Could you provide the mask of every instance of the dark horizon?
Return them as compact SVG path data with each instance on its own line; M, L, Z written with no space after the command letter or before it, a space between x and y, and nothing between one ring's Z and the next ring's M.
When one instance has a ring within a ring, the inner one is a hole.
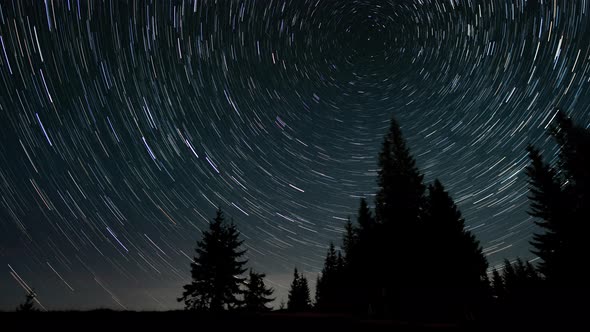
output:
M339 246L347 217L356 220L359 199L364 197L374 209L377 189L378 155L391 118L396 117L426 183L440 179L460 209L468 228L479 239L491 270L507 259L535 259L528 242L536 229L530 216L525 168L529 163L527 143L540 148L546 161L555 163L559 149L546 133L559 108L583 127L590 123L588 75L590 44L589 4L563 4L492 0L474 7L458 1L288 1L267 3L250 1L145 3L141 2L80 2L0 1L0 183L0 311L14 310L25 298L25 283L36 290L40 302L49 310L91 309L170 310L184 307L175 300L190 278L189 267L196 243L218 206L233 218L245 241L250 266L266 274L266 283L275 289L275 307L286 300L294 266L305 273L313 293L330 241Z

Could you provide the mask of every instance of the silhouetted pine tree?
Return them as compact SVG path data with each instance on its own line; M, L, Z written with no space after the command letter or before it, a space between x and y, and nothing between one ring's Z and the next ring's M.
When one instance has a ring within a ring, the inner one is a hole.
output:
M587 244L587 235L590 231L590 171L590 130L576 125L563 112L557 111L555 124L550 127L550 133L556 141L560 150L558 162L555 169L542 162L539 151L529 146L529 153L532 163L528 168L531 208L530 214L536 218L535 222L544 229L542 234L535 234L532 243L534 251L541 259L539 269L551 287L566 288L576 288L571 294L581 294L582 288L586 295L590 295L587 277L590 273L590 264L580 264L590 256L590 248Z
M361 198L356 222L356 226L348 219L345 225L345 231L342 242L342 247L344 251L344 256L336 259L341 263L336 264L341 266L341 284L338 298L339 306L338 311L362 313L366 314L369 306L369 299L368 295L371 291L375 292L374 282L372 276L376 270L374 267L380 258L375 255L377 249L375 238L375 221L365 199ZM316 295L321 296L316 289ZM317 279L321 282L321 278Z
M359 236L363 236L366 233L368 233L375 228L375 219L372 214L368 206L367 202L365 198L361 198L357 217L357 221L359 229Z
M412 156L396 120L392 119L389 131L385 137L379 157L379 165L380 167L378 180L379 188L376 198L376 218L378 222L385 224L396 222L396 227L398 223L410 223L415 220L419 214L423 201L425 189L423 182L423 177L416 166L416 162Z
M336 262L338 279L341 279L343 271L345 267L345 261L343 256L342 255L340 250L338 250L337 253L337 257Z
M531 243L534 249L531 251L542 260L538 265L539 270L547 279L552 280L556 278L562 269L561 265L564 261L558 257L564 254L562 251L564 238L562 234L564 226L563 223L570 219L568 215L571 211L568 207L569 203L566 201L556 174L555 170L543 161L539 151L530 145L528 149L531 165L527 167L526 172L529 178L529 185L530 191L529 198L531 202L529 214L533 217L537 218L534 223L543 229L544 233L538 233L534 234Z
M363 267L358 265L374 256L374 251L379 248L374 247L376 240L377 227L375 219L365 199L366 198L361 198L357 216L357 225L355 228L349 219L345 227L345 234L343 239L344 259L347 265L354 266L354 269L363 269Z
M294 278L291 285L288 296L288 301L287 306L288 310L293 311L299 312L308 311L311 309L311 302L308 283L306 278L301 274L299 274L296 267L294 270Z
M512 263L505 258L501 278L495 270L494 275L493 282L495 294L497 295L497 303L502 313L500 315L509 320L518 319L520 315L534 315L539 314L539 309L544 306L540 304L542 299L540 292L541 290L541 279L537 271L531 263L519 258Z
M518 284L517 279L518 279L514 267L511 262L507 259L504 259L504 263L502 277L503 279L506 296L512 296L509 294L513 293L516 287L514 286Z
M271 302L275 299L270 297L274 291L272 288L267 288L264 283L265 274L261 273L257 273L250 269L249 275L248 279L246 283L246 288L244 292L244 310L251 312L261 312L268 311L271 309L266 305Z
M556 117L556 124L550 127L550 132L558 144L560 151L558 165L562 178L562 185L564 194L571 208L570 219L566 221L563 233L563 255L558 259L563 259L562 269L563 283L571 288L580 288L580 290L573 290L574 293L580 294L582 289L587 302L587 296L590 296L590 285L587 280L590 273L590 264L581 263L590 256L590 246L586 243L590 229L590 129L575 124L563 112L559 111ZM558 277L556 283L561 283Z
M234 224L224 225L223 211L219 208L213 221L209 226L209 230L203 233L202 239L198 242L196 250L197 255L191 264L191 272L192 282L184 286L184 292L178 301L184 301L186 309L208 310L216 312L235 308L240 305L240 301L237 297L241 292L240 285L244 283L244 278L240 277L246 270L244 266L248 261L239 259L245 254L245 250L240 250L243 241L239 240L239 233Z
M316 280L315 300L315 304L314 309L319 310L317 311L322 311L321 304L322 300L321 299L324 293L323 288L322 274L321 273L317 275ZM320 305L318 303L319 301Z
M539 273L538 271L533 264L529 261L527 261L525 265L526 265L525 270L527 274L527 278L528 280L532 280L534 284L537 284L542 281L542 277Z
M343 279L344 262L340 252L336 252L334 245L330 243L323 269L316 285L316 293L315 308L320 311L334 311L341 310L343 306L343 288L344 284Z
M505 298L504 297L505 291L503 279L497 269L494 269L492 273L492 284L493 294L495 298L499 301L500 301Z
M352 256L358 241L357 231L355 229L349 217L345 226L345 232L343 238L344 260L347 265Z
M530 262L526 262L519 258L513 262L504 259L504 266L502 270L502 276L500 280L502 281L501 287L496 285L496 275L494 275L493 283L495 292L502 304L507 306L511 309L516 309L530 302L537 297L540 287L541 278L535 268ZM493 271L497 274L496 270Z
M550 132L560 147L559 166L568 185L566 187L571 198L575 199L576 203L575 207L577 211L589 212L590 207L584 205L584 203L589 203L590 195L590 130L575 124L563 112L559 111L556 116L556 124L550 127Z
M34 299L35 301L36 296L35 291L31 290L27 292L25 299L25 301L19 305L16 309L17 312L35 312L39 310L35 307Z
M421 255L424 259L421 280L423 287L427 292L424 297L424 301L440 307L431 309L439 313L444 309L448 315L460 318L463 313L472 309L477 305L483 303L488 293L489 282L487 275L488 264L479 242L471 232L465 230L465 222L454 202L439 180L435 180L433 184L429 186L425 209L421 226L423 241L423 250ZM431 271L442 271L433 276Z
M418 260L415 255L419 246L417 229L419 216L424 202L425 187L423 183L423 177L420 173L406 143L396 120L392 119L389 131L385 137L379 157L378 190L375 203L376 224L377 228L368 240L378 248L369 248L373 255L379 256L380 264L371 264L371 270L365 272L374 275L372 283L375 287L370 293L371 306L378 316L388 316L395 312L400 313L411 306L411 299L415 290L418 286L413 275L417 269Z
M301 301L302 305L302 311L306 311L311 309L313 305L311 300L309 287L308 283L307 278L302 275L301 273L300 278L300 290L301 296L299 297L303 300Z
M344 265L346 287L341 288L355 312L372 316L410 318L412 312L421 314L426 302L438 299L438 308L448 309L453 307L444 303L454 301L454 315L462 315L461 310L476 303L490 292L486 271L487 263L479 243L472 234L464 229L464 221L457 208L438 180L430 187L428 200L425 195L423 179L403 138L397 122L393 118L389 132L385 137L379 159L378 190L375 201L375 218L371 212L365 200L361 200L357 220L358 226L347 223L343 243L345 256ZM322 303L323 290L325 281L319 279L318 302ZM436 295L431 294L423 289L436 290Z

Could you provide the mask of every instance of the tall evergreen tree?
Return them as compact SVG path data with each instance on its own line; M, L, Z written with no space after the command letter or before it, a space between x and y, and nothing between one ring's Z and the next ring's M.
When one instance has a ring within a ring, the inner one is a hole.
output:
M339 279L341 279L343 273L345 268L345 260L340 250L337 251L336 268L337 274Z
M559 111L556 115L556 121L550 128L550 133L556 141L560 150L558 162L555 168L551 167L543 162L539 151L529 146L529 155L532 161L528 169L531 207L530 213L535 219L535 223L541 227L543 232L535 234L532 243L534 251L541 259L539 269L551 287L572 288L584 289L589 296L587 277L590 272L590 264L581 264L590 254L590 248L587 244L587 235L590 231L590 157L590 130L574 124L563 112ZM573 292L580 294L580 290Z
M503 282L502 292L498 294L504 302L516 307L520 303L529 301L538 290L541 279L533 265L529 261L526 262L519 258L513 262L506 259L504 261L503 273L501 278Z
M439 268L446 270L444 277L436 278L440 282L447 283L447 286L480 287L487 282L487 270L488 264L479 242L471 232L465 230L465 221L456 205L439 180L435 180L433 184L428 187L429 194L427 198L426 211L423 218L422 233L428 237L427 247L431 250L427 255L433 259L428 261L428 269Z
M363 197L360 201L355 227L349 219L345 226L345 233L343 239L343 246L344 254L342 266L342 285L339 298L340 310L344 311L361 313L366 314L372 301L374 300L381 287L374 276L378 274L379 268L379 264L383 264L382 257L379 256L378 251L381 250L377 244L377 225L366 200Z
M323 284L322 275L321 273L317 275L316 279L315 300L315 309L321 311L322 311L322 306L321 304L324 291L323 290L324 287L322 286Z
M198 242L196 250L197 255L191 264L191 270L192 282L184 286L184 291L178 301L184 301L186 309L193 309L217 312L228 309L233 309L240 305L240 301L237 296L241 293L240 285L245 281L241 276L246 270L243 266L248 262L240 258L245 254L245 250L240 250L243 241L239 239L239 233L233 222L229 225L224 225L224 216L222 210L219 208L213 221L209 226L209 230L203 233L202 239Z
M296 267L294 270L294 276L288 296L288 302L287 304L288 310L293 311L299 312L308 311L311 309L311 302L309 288L307 280L303 274L299 274Z
M568 188L572 190L572 195L577 199L588 199L590 187L590 158L587 157L590 155L590 130L575 124L564 112L558 111L556 118L556 124L550 127L550 134L554 137L560 148L559 166L563 173L565 179L569 184ZM578 208L584 208L581 206L575 206Z
M357 244L358 240L357 232L354 227L349 217L345 226L345 232L343 237L343 241L344 259L346 262L348 264L353 255L353 253Z
M267 288L264 283L265 274L261 273L257 273L250 269L249 275L248 279L246 283L246 289L244 293L244 310L251 312L263 312L271 309L266 305L271 302L275 299L271 297L274 291L272 288Z
M421 225L423 240L422 254L423 260L422 274L420 278L423 288L428 290L425 301L429 301L445 307L451 315L463 313L467 306L471 308L483 302L488 293L487 261L479 243L471 232L465 230L465 222L459 210L452 199L439 180L435 180L433 184L429 186L423 221ZM444 271L433 276L431 271Z
M560 266L564 261L558 257L564 254L562 250L564 238L563 235L564 222L569 219L568 215L570 210L562 190L560 182L556 175L556 171L543 161L539 151L530 145L528 149L531 165L527 167L526 172L529 178L529 185L530 191L529 198L531 202L529 214L536 218L534 223L545 231L543 233L534 233L531 243L534 249L531 251L540 258L539 269L549 280L555 280L562 269Z
M419 171L403 136L400 128L396 120L392 118L389 131L385 137L379 157L379 163L378 182L379 188L376 198L376 218L379 223L387 224L396 222L395 228L398 229L406 224L411 227L413 222L416 220L419 214L423 203L425 188L423 181L423 176Z
M497 269L494 269L492 273L492 284L493 294L497 300L502 300L504 297L504 292L505 292L503 279Z
M590 127L582 127L576 124L561 111L557 112L555 124L550 127L550 133L555 139L560 149L558 165L561 174L563 192L571 210L569 215L564 218L564 226L559 237L563 240L561 249L563 253L558 259L562 261L561 268L561 278L557 278L556 282L562 286L580 288L573 293L582 294L587 298L590 294L590 285L587 281L590 270L590 264L582 264L590 254L590 247L587 243L587 236L590 232Z
M332 311L337 310L342 307L343 284L343 272L344 264L343 259L340 253L336 251L333 243L330 243L323 269L316 285L316 298L315 305L318 310L323 311Z
M370 270L365 272L376 276L369 287L369 299L372 310L379 316L389 316L393 313L400 313L408 307L415 291L420 286L416 284L417 279L412 275L417 269L418 260L413 253L418 253L418 221L424 201L425 186L423 184L423 177L420 173L403 137L397 121L392 119L389 131L385 137L379 157L378 188L375 202L376 228L369 237L367 247L369 254L381 262L371 261Z
M514 286L518 284L518 278L516 272L516 271L513 265L508 259L504 259L503 273L502 276L504 283L504 287L506 291L506 293L512 293L516 287Z
M362 234L366 233L374 229L375 225L375 220L368 206L367 202L365 198L361 198L360 205L358 210L357 221L359 229L359 233Z
M528 321L532 316L534 321L547 319L548 308L546 304L550 302L545 299L546 294L541 293L540 282L541 280L534 266L530 263L519 258L511 262L506 258L500 273L494 269L492 282L494 291L496 307L494 308L499 311L494 315L508 322L512 323L521 321L523 317L527 317L527 328L532 321Z
M525 271L527 275L527 279L532 281L536 284L538 284L542 279L542 277L537 270L533 264L529 261L527 261L525 265Z

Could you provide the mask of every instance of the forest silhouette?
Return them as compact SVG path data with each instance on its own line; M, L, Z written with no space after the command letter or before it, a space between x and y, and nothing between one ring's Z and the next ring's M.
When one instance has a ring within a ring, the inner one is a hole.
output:
M536 329L555 328L582 323L589 308L588 259L590 252L587 240L590 221L590 130L574 123L560 110L547 131L560 150L555 163L548 163L538 149L531 145L527 147L530 162L526 169L529 191L529 213L536 226L529 248L536 258L533 262L521 259L505 260L501 268L490 270L481 246L475 235L467 230L460 210L440 180L426 183L394 118L384 138L378 160L378 189L373 203L361 198L355 221L347 220L339 247L329 242L323 268L317 276L315 295L312 299L307 278L295 267L285 309L270 313L274 290L264 283L265 274L248 269L240 233L233 221L227 222L221 207L197 244L191 266L191 282L184 286L178 301L184 303L186 313L199 317L239 317L244 322L272 321L269 326L296 328L305 322L328 328L389 329L394 326L401 330L411 326L495 329L509 326ZM35 295L31 290L17 312L33 312ZM357 322L404 322L404 325L363 325Z

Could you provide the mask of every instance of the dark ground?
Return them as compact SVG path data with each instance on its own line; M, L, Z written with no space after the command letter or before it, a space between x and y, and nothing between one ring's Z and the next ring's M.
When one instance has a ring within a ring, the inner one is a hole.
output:
M91 311L59 311L26 313L18 312L0 312L0 331L107 331L151 331L174 332L197 331L215 332L226 331L262 331L285 332L293 331L304 332L318 331L327 332L358 331L387 331L391 332L420 331L483 331L487 332L510 331L564 331L587 330L587 324L583 320L570 318L544 321L543 316L536 313L526 313L515 309L513 317L508 317L506 312L501 315L494 313L479 321L459 324L437 323L421 323L386 320L367 320L341 314L329 314L274 312L263 314L202 314L186 311L144 312L101 310Z
M290 313L275 312L266 314L252 315L241 314L211 315L206 315L183 311L153 312L120 312L108 310L78 311L65 311L22 313L0 313L0 330L10 326L10 331L31 330L56 331L148 331L155 330L167 332L202 331L275 331L279 332L288 331L299 331L303 332L318 331L332 332L341 331L471 331L473 327L460 326L449 324L423 324L393 321L362 320L354 317L336 314Z

